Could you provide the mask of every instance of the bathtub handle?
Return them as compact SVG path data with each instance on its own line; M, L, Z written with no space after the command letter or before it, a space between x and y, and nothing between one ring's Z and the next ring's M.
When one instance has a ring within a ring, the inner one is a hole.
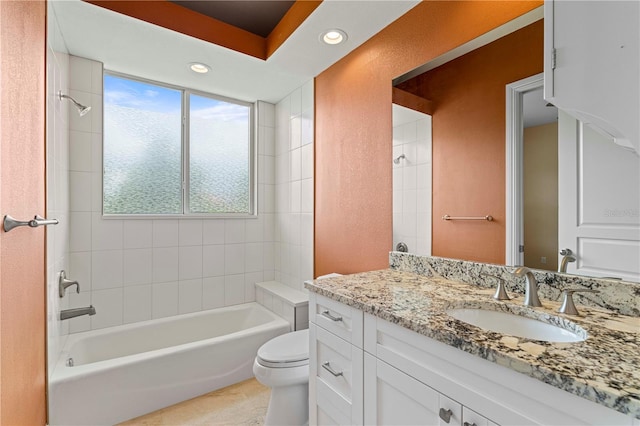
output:
M330 366L330 362L326 362L322 364L322 367L334 376L334 377L343 376L343 372L337 372Z
M327 310L323 311L322 311L321 315L335 322L342 321L343 319L342 317L338 317L334 316Z

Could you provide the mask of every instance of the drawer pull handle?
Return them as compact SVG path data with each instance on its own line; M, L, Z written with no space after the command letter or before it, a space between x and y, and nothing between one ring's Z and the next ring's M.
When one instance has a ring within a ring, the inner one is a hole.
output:
M343 374L343 372L337 372L330 366L330 362L326 362L322 364L322 367L330 373L335 377L342 376Z
M453 414L452 410L448 409L440 408L439 412L439 416L444 422L449 423Z
M334 316L327 310L323 311L322 311L321 315L335 322L342 321L343 319L342 317L338 317Z
M475 422L473 423L465 422L464 421L463 426L477 426Z

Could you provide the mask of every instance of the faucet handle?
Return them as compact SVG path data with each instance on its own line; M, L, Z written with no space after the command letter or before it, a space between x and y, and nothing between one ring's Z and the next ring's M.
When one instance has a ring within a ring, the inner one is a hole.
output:
M80 293L78 280L76 281L70 280L66 278L66 272L63 270L61 270L59 276L59 297L61 298L65 296L66 290L69 286L75 285L76 287L77 293Z
M511 299L506 292L505 287L505 280L498 276L486 273L481 273L480 275L487 277L495 278L498 282L495 294L492 297L496 300L511 300Z
M599 290L585 289L580 289L577 288L573 289L564 289L562 293L563 297L563 301L561 306L557 312L569 315L573 315L577 316L579 313L574 303L573 298L573 293L580 292L599 293Z

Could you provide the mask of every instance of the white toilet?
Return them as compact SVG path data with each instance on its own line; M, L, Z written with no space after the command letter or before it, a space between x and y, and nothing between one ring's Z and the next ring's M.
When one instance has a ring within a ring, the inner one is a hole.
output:
M281 335L270 340L260 347L254 362L253 371L257 380L264 385L271 388L271 395L265 421L265 426L276 425L303 425L308 423L308 393L309 371L309 333L307 329Z

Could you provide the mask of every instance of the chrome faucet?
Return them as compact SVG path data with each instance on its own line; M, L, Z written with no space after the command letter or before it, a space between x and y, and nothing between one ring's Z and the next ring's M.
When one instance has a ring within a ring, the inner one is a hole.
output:
M523 266L524 267L518 267L511 273L518 277L525 276L525 294L524 305L532 307L541 307L542 305L540 301L537 293L538 289L538 285L535 277L532 271L528 268Z
M561 249L560 254L560 255L564 256L562 257L560 265L558 269L558 272L562 273L566 273L567 264L571 262L575 262L577 258L576 257L573 253L571 249L566 248L562 250Z
M89 307L75 308L63 310L60 313L60 320L64 320L84 315L91 315L89 316L95 315L96 311L94 307L91 304Z

